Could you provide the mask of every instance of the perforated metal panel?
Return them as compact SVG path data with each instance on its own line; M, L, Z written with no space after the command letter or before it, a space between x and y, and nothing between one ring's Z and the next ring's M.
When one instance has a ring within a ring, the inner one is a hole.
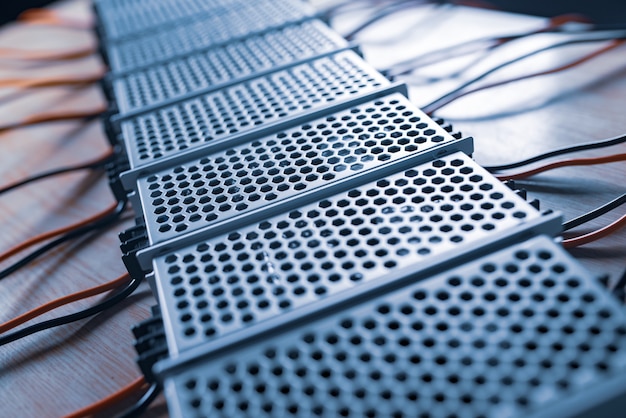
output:
M151 244L174 238L186 233L306 191L412 154L420 153L434 146L455 140L401 95L394 94L306 124L232 148L210 154L181 165L163 170L139 179L137 184Z
M153 33L149 36L143 36L139 38L130 38L126 41L118 43L113 43L106 46L110 66L115 71L124 71L158 62L162 62L179 55L225 43L231 40L290 23L300 21L313 15L308 7L303 9L299 2L294 3L267 1L264 7L254 7L231 10L218 16L211 16L199 21L160 30Z
M143 1L102 1L96 2L97 10L102 23L106 28L107 39L115 39L144 32L160 26L177 23L193 17L202 18L209 14L218 15L234 8L243 8L255 6L263 6L263 1L248 2L244 1L212 0L153 0Z
M320 108L332 102L374 90L390 83L352 51L347 51L250 80L216 92L207 94L127 120L121 124L123 138L132 167L143 166L184 151L274 122L292 116Z
M484 238L540 216L534 209L463 154L458 153L301 208L229 234L217 237L158 258L153 263L160 289L161 304L168 313L173 331L168 337L172 352L183 350L222 335L365 282L380 278L397 269L414 266L417 271L425 260L469 246ZM158 197L159 208L165 208L165 197ZM251 178L250 187L259 190L259 185ZM267 184L271 184L276 175L267 177ZM194 213L203 214L201 204L198 208ZM331 141L324 150L333 150ZM181 213L191 213L181 205ZM176 226L171 220L163 224ZM334 148L336 153L346 148Z
M626 359L626 323L623 309L558 247L548 239L540 237L387 295L347 308L339 306L334 316L312 321L303 327L279 333L264 342L242 343L222 356L197 364L164 382L172 417L286 417L290 416L365 417L530 417L549 409L551 417L560 417L559 406L569 399L596 390L612 378L623 376ZM568 417L601 400L589 396L586 401L569 410ZM267 294L272 285L265 285Z
M120 113L124 114L147 106L156 105L199 91L222 88L237 81L280 66L346 47L346 42L320 21L311 21L250 37L244 41L230 44L187 56L116 78L112 82L117 106Z

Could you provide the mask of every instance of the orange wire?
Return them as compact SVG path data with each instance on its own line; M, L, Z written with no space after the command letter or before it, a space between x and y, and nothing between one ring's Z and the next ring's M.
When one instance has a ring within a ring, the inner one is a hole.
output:
M614 222L600 229L587 234L564 240L562 243L564 248L572 248L586 244L607 236L626 226L626 214Z
M30 247L49 239L84 226L99 220L115 212L116 208L118 207L118 203L116 202L103 211L79 222L63 227L35 236L1 254L0 255L0 262L1 262Z
M147 384L143 376L142 376L116 392L90 405L79 410L64 416L63 418L73 418L88 417L104 411L138 391Z
M513 174L500 174L495 176L500 180L514 180L523 179L539 173L558 168L568 166L581 166L603 164L622 161L626 161L626 153L622 153L603 157L591 158L568 159L555 162L530 170Z
M38 60L42 61L53 60L68 60L80 58L91 55L96 52L96 48L92 46L85 47L73 50L52 52L48 51L32 51L10 48L0 48L0 59Z
M17 78L19 79L0 79L0 87L6 88L11 87L24 89L28 88L57 86L64 85L72 85L92 83L100 80L105 76L105 71L102 70L94 74L90 74L86 76L78 76L70 78L62 77L49 77L25 79Z
M83 111L69 111L65 113L49 114L42 114L31 116L19 122L10 125L0 126L0 132L41 123L58 121L62 121L87 118L99 115L106 111L106 105L96 109Z
M569 63L552 69L530 74L496 82L472 89L458 94L441 103L434 107L429 108L426 113L430 115L445 106L461 98L474 93L527 79L551 74L567 70L579 65L609 51L618 47L623 44L626 40L619 39L614 41L610 44L600 49Z
M18 316L10 320L0 324L0 334L4 333L52 310L70 303L104 293L104 292L115 289L129 282L131 277L126 273L114 280L91 288L58 298Z
M32 8L21 13L18 17L18 21L28 24L42 25L63 27L75 29L89 29L94 26L92 21L86 22L67 18L58 13L57 11L43 8Z

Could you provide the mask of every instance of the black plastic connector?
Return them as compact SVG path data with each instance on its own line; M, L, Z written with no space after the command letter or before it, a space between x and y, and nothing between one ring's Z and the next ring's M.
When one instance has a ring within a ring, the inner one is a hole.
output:
M517 190L517 186L514 180L507 180L503 183L511 190Z
M541 210L541 204L539 199L536 198L532 200L529 203L532 207L539 211Z
M444 119L439 117L436 117L432 119L439 125L447 132L451 134L451 136L455 138L455 139L459 139L463 138L463 134L459 131L455 131L453 125L449 123Z
M153 317L134 326L132 330L135 340L134 346L138 355L137 360L137 364L144 375L147 382L152 383L157 381L155 376L152 370L154 365L160 360L167 358L169 354L165 334L163 322L160 312L157 308L153 308Z
M527 200L528 197L526 189L520 188L521 189L517 189L514 191L516 195L525 200Z
M111 119L113 115L118 113L110 101L110 108L103 115L102 120L103 125L103 129L108 140L111 145L115 146L121 143L119 138L121 133L118 126L113 123Z
M121 173L130 169L130 166L125 154L121 151L121 147L116 146L115 158L109 163L105 167L106 170L110 188L118 202L126 201L128 199L127 192L123 186L120 177Z
M116 100L109 76L105 76L97 82L103 94L107 100L108 103L112 103Z
M608 288L609 286L610 276L607 274L603 274L597 278L597 280L603 287Z
M127 270L131 275L136 274L145 274L139 263L136 257L137 252L149 246L149 241L146 228L142 225L136 225L119 234L121 252L123 253L122 259L125 265Z
M148 246L149 244L146 228L142 225L138 225L123 232L119 234L119 238L121 243L120 248L124 254L132 254Z
M119 234L119 238L123 246L128 243L137 239L147 239L146 230L143 225L137 225L124 231Z

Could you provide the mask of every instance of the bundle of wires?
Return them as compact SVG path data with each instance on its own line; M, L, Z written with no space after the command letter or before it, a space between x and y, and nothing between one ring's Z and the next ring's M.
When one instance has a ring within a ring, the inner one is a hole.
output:
M14 272L23 267L45 253L70 240L100 229L112 224L118 220L126 208L127 202L125 197L112 204L104 210L78 222L37 235L0 253L0 262L4 262L30 248L39 244L46 243L34 251L0 271L0 280L5 278ZM115 164L116 150L110 149L103 155L93 160L83 163L62 167L34 175L24 179L0 187L0 195L10 192L39 180L66 173L82 170L91 170L100 169L110 164Z
M141 282L142 278L137 279L131 278L128 274L124 274L109 282L56 299L0 324L0 346L7 344L40 331L67 324L95 315L116 305L131 295ZM144 393L137 403L120 416L125 417L138 417L156 397L160 391L160 386L155 381L146 391L144 388L148 385L142 376L113 394L91 405L66 416L66 418L72 418L87 417L97 413L108 411L121 401L143 389ZM42 315L62 306L108 292L113 291L112 296L97 304L88 308L71 314L40 322L8 334L6 333Z
M483 58L488 54L505 45L514 41L540 34L560 32L576 23L585 23L589 21L583 16L575 14L560 15L550 19L547 24L533 30L524 32L506 35L476 39L425 53L397 63L386 69L380 70L389 77L394 78L409 75L421 68L431 65L477 52L482 52L485 54L477 59ZM459 76L463 71L462 69L447 77ZM466 68L476 64L476 61L472 61Z
M506 164L484 167L501 180L515 180L524 179L537 174L562 167L571 166L581 166L626 161L626 153L613 154L604 157L565 159L545 164L531 169L513 173L507 173L507 171L541 162L545 160L567 154L610 147L626 143L626 134L611 138L562 148L541 154L516 162ZM564 240L563 245L567 248L571 248L586 244L607 236L626 226L626 214L604 228L592 232ZM563 224L563 231L568 231L597 218L621 206L626 204L626 193L601 206Z
M376 9L374 13L363 22L343 37L350 42L361 32L377 22L387 17L412 8L435 4L438 6L442 6L447 3L444 1L422 0L397 0L381 8Z
M4 261L30 247L56 237L57 238L40 247L4 269L0 271L0 281L47 252L70 240L105 227L117 221L126 208L127 202L124 200L115 203L105 210L80 222L45 233L32 238L0 254L0 261Z
M458 87L433 101L423 107L424 112L431 115L436 111L449 104L463 97L476 92L527 79L555 73L570 69L618 47L622 45L626 42L626 31L621 31L619 34L573 39L562 42L536 50L496 66L465 82ZM472 89L467 88L484 79L490 75L513 64L540 53L553 49L569 45L594 42L600 42L603 41L610 41L610 44L599 49L572 62L551 69L533 73L485 85Z
M140 377L118 391L90 405L72 413L64 416L63 418L76 418L89 417L111 411L116 405L125 399L143 390L143 396L138 400L136 404L121 414L118 418L134 418L139 416L146 410L153 400L157 397L161 390L161 386L157 383L152 383L149 387L144 377Z

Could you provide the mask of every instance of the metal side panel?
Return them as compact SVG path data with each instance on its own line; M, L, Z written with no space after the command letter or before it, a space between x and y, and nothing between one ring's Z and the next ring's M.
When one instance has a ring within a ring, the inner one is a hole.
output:
M312 17L310 10L299 7L290 7L289 3L268 1L265 7L252 7L241 10L236 9L217 16L208 17L202 20L156 31L149 36L142 36L138 38L133 38L117 43L109 43L105 46L110 65L113 71L127 71L137 67L141 67L166 60L175 56L241 39L252 34L302 21Z
M322 107L313 107L306 111L290 114L277 119L270 118L265 122L256 124L248 129L241 129L231 135L225 135L209 142L181 150L174 154L165 156L145 165L130 169L120 174L120 179L124 188L129 192L137 190L137 183L138 179L171 167L179 165L202 156L239 145L266 136L271 135L292 127L299 126L311 120L316 119L368 102L396 93L407 96L406 84L394 83L385 85L370 91L360 92L328 102ZM455 138L460 134L456 133Z
M321 21L313 20L266 32L256 36L252 36L240 42L230 44L189 55L127 74L113 78L111 82L118 111L122 115L147 107L169 102L186 95L220 89L261 73L273 71L278 68L334 51L348 48L347 42L338 36Z
M377 90L390 83L352 51L344 51L283 70L258 77L222 90L205 94L125 120L120 125L122 136L132 168L147 166L166 158L175 156L246 131L256 130L265 125L323 108L333 102L347 100L358 95Z
M177 238L192 231L209 226L264 206L349 177L355 177L375 167L401 160L406 157L423 153L431 148L455 142L453 138L400 94L396 93L295 127L233 147L206 154L188 162L139 178L137 184L151 245Z
M286 313L298 307L407 268L414 272L427 265L430 259L454 254L497 234L539 219L541 214L461 152L378 180L244 227L202 241L158 257L153 262L162 310L169 318L168 344L173 355L263 320Z
M334 312L302 324L278 330L263 340L250 341L166 375L164 386L172 417L202 417L347 416L497 418L548 416L552 418L620 416L623 411L617 401L612 412L598 408L609 397L624 404L626 353L626 318L623 308L559 246L546 237L537 237L392 292L338 306Z
M236 8L253 7L264 2L258 0L254 2L247 2L243 0L183 0L153 0L151 1L125 1L121 3L112 1L100 2L94 2L102 24L106 29L106 41L114 41L131 36L135 36L153 29L170 25L180 24L190 19L201 18L212 15L220 15Z

